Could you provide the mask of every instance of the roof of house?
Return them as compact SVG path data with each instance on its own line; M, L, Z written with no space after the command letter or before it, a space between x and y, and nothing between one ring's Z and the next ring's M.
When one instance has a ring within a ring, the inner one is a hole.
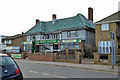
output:
M0 35L2 39L4 39L8 37L9 36L1 35Z
M92 23L90 22L89 22L87 18L81 14L79 12L77 15L72 17L61 19L56 20L56 23L54 24L52 24L52 21L46 21L48 22L41 21L29 30L24 34L31 34L41 32L50 33L51 32L55 32L61 30L63 30L71 28L79 28L79 27L83 28L87 26L88 27L95 29L95 26L90 24Z
M107 22L110 21L108 22L112 21L116 21L120 20L120 11L119 11L115 13L114 13L111 15L107 17L96 22L95 23Z
M24 36L24 34L17 34L17 35L6 37L8 38L4 38L4 40L11 40Z

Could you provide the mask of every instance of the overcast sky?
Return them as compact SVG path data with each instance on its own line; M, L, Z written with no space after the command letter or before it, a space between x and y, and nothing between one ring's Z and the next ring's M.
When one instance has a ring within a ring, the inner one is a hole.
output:
M79 13L83 14L87 19L88 17L88 7L92 7L94 10L94 22L95 22L112 14L118 11L118 4L119 0L0 0L0 35L3 35L10 36L22 33L22 31L25 32L35 25L35 20L38 19L41 21L51 21L52 19L52 14L56 14L57 15L57 19L65 18L74 16L78 14Z

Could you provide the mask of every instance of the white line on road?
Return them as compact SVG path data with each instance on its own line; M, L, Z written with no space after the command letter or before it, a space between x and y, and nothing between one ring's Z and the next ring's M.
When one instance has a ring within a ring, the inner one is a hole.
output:
M30 72L38 74L42 74L48 76L52 76L58 78L66 78L68 77L61 76L53 75L46 73L44 73L40 72L42 73L34 71L28 71Z
M33 73L37 73L39 72L33 71L28 71Z

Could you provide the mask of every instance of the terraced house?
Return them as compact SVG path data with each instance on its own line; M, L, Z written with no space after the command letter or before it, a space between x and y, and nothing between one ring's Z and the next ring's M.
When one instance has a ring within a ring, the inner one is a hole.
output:
M41 52L52 51L50 52L57 51L64 51L65 49L66 48L71 49L71 50L75 48L78 50L84 45L91 45L93 48L95 45L95 25L93 23L93 10L92 8L88 8L88 19L83 15L79 13L75 16L62 19L57 19L57 18L56 14L53 14L52 17L52 21L39 21L37 18L36 23L37 24L25 33L27 36L27 42L23 42L24 47L24 51L31 51L32 45L33 36L35 36L35 51L37 52Z
M95 23L96 25L96 32L95 30L96 34L96 45L98 48L99 53L103 54L107 54L112 53L111 44L111 32L114 32L115 34L115 43L116 47L115 45L116 53L117 54L119 54L120 56L120 11L117 12L99 21Z

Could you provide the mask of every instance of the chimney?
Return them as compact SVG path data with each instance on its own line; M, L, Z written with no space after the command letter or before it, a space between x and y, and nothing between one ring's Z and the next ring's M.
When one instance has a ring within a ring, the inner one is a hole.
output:
M56 14L53 14L52 17L52 24L55 24L56 22Z
M21 33L24 34L24 32Z
M93 22L93 8L89 7L88 10L88 20L92 20Z
M39 22L39 19L36 19L36 24L40 23Z

